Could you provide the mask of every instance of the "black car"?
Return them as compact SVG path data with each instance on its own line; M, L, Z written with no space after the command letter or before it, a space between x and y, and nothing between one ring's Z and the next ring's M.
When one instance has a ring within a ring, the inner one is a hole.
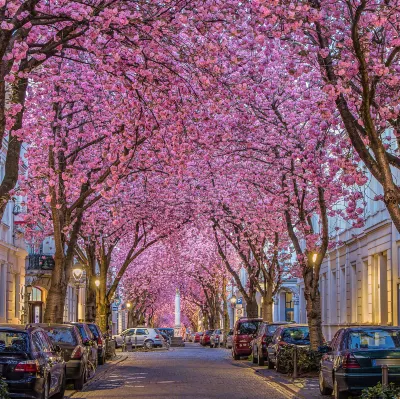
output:
M277 371L282 371L281 363L279 360L279 353L281 349L285 346L290 345L295 345L301 347L305 347L310 346L309 329L308 325L302 324L289 324L287 325L279 326L276 330L274 334L270 343L267 348L268 363L268 368L271 369L275 367Z
M272 338L275 332L279 326L286 325L290 322L277 322L271 323L263 322L259 327L256 335L252 342L253 363L257 363L261 366L263 366L265 361L268 361L268 354L267 349L268 345L272 342Z
M338 330L329 346L320 347L320 352L324 353L322 357L319 378L320 392L325 395L333 393L336 399L345 399L351 394L356 395L366 388L374 386L382 380L382 366L387 364L389 372L389 382L400 385L400 328L396 327L366 326L342 328Z
M28 325L29 326L20 325L0 324L0 377L4 378L8 386L9 396L13 398L46 399L50 397L54 399L62 399L64 395L66 383L66 366L61 354L61 349L53 344L45 332L39 327Z
M89 368L95 370L98 364L98 345L96 340L93 334L87 324L88 323L76 322L66 323L68 324L75 325L78 329L82 339L83 344L85 347L88 354L88 358ZM90 375L90 369L89 372Z
M98 356L98 364L102 365L105 363L106 359L106 341L104 336L101 331L99 326L97 324L93 323L86 323L89 328L94 336L97 342Z
M81 390L87 379L88 373L88 353L86 348L83 343L81 336L77 327L73 325L61 324L40 324L39 326L45 331L53 343L57 345L61 348L63 357L66 363L66 377L68 381L72 381L76 390Z

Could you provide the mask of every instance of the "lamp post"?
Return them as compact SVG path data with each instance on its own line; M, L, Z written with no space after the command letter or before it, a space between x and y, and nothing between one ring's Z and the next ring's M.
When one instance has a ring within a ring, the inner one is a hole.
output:
M79 293L80 287L82 283L82 279L84 271L80 264L76 264L72 272L76 288L76 321L79 321L79 300L80 296Z
M232 308L233 319L232 328L234 327L236 320L236 310L237 298L233 293L233 286L232 289L232 295L230 299L231 308Z

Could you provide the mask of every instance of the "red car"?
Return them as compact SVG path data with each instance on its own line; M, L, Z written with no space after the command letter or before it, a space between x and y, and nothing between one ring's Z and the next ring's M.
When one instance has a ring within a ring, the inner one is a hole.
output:
M194 341L195 343L200 342L202 335L203 337L203 332L196 332L194 337Z
M251 343L255 336L257 332L259 326L262 322L262 318L240 318L235 324L233 336L232 356L235 360L239 360L243 356L250 356L252 352L252 345Z
M210 338L214 330L206 330L203 334L200 340L200 344L203 346L211 345L210 344Z

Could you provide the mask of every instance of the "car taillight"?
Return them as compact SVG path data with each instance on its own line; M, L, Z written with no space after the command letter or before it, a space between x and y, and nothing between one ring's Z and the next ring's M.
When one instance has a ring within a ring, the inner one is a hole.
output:
M262 342L266 343L267 341L267 336L265 335L263 335L262 340Z
M343 359L342 366L343 369L356 369L360 368L360 366L357 360L352 353L347 353L344 357Z
M160 337L161 336L157 335L156 334L155 339L159 339Z
M36 360L30 360L28 361L24 361L17 364L14 370L16 372L20 372L37 373L39 370L39 366Z
M81 358L83 354L82 348L79 346L75 348L71 355L71 359L81 359Z
M279 341L278 344L278 346L286 346L287 344L287 343L283 341Z
M99 345L103 345L103 342L101 337L98 337L97 340L97 344Z
M216 335L216 338L219 339L221 337L218 335Z

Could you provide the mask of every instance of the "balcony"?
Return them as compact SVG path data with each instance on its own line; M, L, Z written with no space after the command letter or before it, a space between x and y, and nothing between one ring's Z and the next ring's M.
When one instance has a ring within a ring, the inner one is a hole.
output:
M50 271L54 269L54 264L55 264L53 256L49 255L39 254L29 254L28 259L28 270L50 270Z

